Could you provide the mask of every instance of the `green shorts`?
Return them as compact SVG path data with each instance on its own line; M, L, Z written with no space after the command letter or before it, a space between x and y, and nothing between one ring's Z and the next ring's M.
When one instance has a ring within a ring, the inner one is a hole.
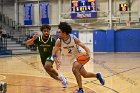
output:
M44 66L46 62L51 62L53 66L54 61L52 57L41 57L41 61L43 65Z

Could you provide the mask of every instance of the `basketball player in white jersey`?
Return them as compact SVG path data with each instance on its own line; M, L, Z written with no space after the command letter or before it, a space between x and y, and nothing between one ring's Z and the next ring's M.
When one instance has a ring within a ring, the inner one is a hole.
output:
M53 52L53 57L56 64L56 68L59 69L60 67L60 61L59 61L57 56L56 53L61 50L61 51L64 56L65 57L69 56L69 60L73 62L72 70L75 77L76 78L79 89L77 92L78 93L84 93L82 86L82 81L81 76L83 76L85 78L89 78L94 77L98 79L103 86L105 82L102 76L101 77L101 73L93 74L95 73L88 72L85 70L84 65L79 64L76 59L76 56L78 52L78 50L76 46L77 45L82 47L87 53L88 56L90 52L90 51L88 47L83 44L77 37L72 34L70 34L72 30L71 26L68 23L64 22L60 22L60 24L58 26L58 37L59 37L56 42L55 45Z

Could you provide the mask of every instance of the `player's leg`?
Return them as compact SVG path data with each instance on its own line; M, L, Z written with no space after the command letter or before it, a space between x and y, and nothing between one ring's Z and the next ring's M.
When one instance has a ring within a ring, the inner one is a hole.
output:
M94 77L98 79L103 86L105 82L101 74L102 73L93 74L95 73L87 72L84 67L85 66L81 66L80 70L80 74L85 78L89 78Z
M53 62L55 62L51 60L47 60L45 63L44 67L47 73L53 78L61 82L64 88L66 88L68 85L68 81L62 74L58 74L58 73L53 67Z
M48 74L53 78L57 80L59 80L58 75L58 74L54 68L53 70L52 63L47 61L46 62L44 66L45 69Z
M97 77L96 76L96 74L89 72L86 71L83 65L82 65L79 71L80 71L80 74L85 78Z
M52 64L53 66L53 60L51 60L51 57L47 57L49 58L43 56L42 58L41 56L41 61L44 68L49 75L53 78L57 80L59 80L58 77L58 73L54 70Z
M57 80L59 80L57 76L58 76L58 73L54 70L52 66L53 65L53 61L50 56L49 58L48 56L48 58L44 56L42 58L41 56L41 61L44 68L49 75L53 78Z
M79 71L79 70L82 65L77 62L74 62L73 65L72 70L77 82L79 88L78 93L83 93L82 86L82 80L81 75Z

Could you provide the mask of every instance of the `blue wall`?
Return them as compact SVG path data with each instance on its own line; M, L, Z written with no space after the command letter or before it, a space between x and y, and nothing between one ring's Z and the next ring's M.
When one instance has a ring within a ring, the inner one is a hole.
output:
M117 30L115 33L115 52L140 52L140 29L120 29L122 30Z
M79 37L79 31L77 30L72 30L71 34L74 34L78 39ZM56 30L56 39L58 39L58 34Z
M106 48L106 37L107 39L106 35L106 31L102 30L94 30L93 33L94 37L93 35L93 41L94 39L93 44L94 42L93 48L94 52L98 52L107 51Z
M111 52L114 51L114 30L107 30L106 33L106 38L107 36L106 43L106 48L107 52Z
M140 52L140 29L123 29L115 31L113 30L106 30L108 31L102 30L95 30L93 31L94 35L94 52Z

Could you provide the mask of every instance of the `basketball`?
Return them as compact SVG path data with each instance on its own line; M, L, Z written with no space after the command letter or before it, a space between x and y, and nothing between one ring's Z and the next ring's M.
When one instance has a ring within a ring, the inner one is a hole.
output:
M76 59L77 57L77 62L83 65L87 63L90 59L89 54L88 56L86 52L81 52L77 54Z

